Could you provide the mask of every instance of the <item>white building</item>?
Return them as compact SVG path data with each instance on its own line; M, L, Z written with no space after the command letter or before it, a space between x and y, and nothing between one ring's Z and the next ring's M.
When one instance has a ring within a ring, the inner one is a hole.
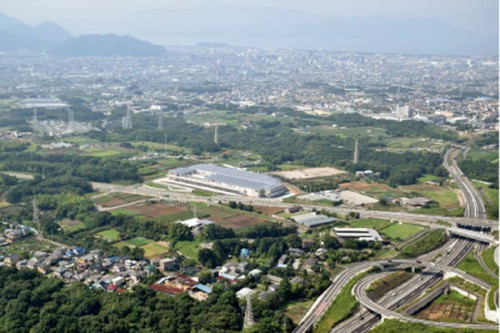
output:
M377 231L373 229L363 228L333 228L337 236L343 238L355 238L361 241L381 241L383 240Z
M275 197L287 192L287 188L279 180L268 175L244 170L227 168L215 165L207 164L200 164L176 169L169 171L169 178L185 185L197 188L211 188L211 189L255 197Z

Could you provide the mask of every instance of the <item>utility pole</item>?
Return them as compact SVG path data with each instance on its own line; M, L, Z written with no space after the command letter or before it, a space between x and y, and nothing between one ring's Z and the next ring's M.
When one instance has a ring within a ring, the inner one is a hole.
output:
M68 110L68 122L70 122L70 123L75 121L74 118L74 114L73 110L69 109Z
M158 130L163 130L164 128L163 120L163 116L162 113L158 113Z

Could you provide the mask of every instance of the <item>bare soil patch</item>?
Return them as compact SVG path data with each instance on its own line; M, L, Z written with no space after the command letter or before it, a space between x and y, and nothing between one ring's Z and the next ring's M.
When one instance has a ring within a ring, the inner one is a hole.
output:
M185 211L185 209L173 205L161 203L157 203L155 204L148 204L132 206L127 208L127 210L139 214L152 218L162 216L169 215Z
M271 173L288 179L305 179L325 177L340 175L345 173L345 171L330 167L323 167L321 168L311 168L292 170L275 172Z
M235 229L252 226L265 222L267 221L265 220L260 218L244 215L236 215L238 216L231 217L223 220L222 222L218 223L219 224L224 227Z

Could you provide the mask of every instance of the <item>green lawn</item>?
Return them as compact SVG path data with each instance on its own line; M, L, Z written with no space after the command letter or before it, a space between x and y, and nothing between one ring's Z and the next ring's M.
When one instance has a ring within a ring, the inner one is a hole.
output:
M445 234L444 230L438 229L440 230L433 230L425 236L411 243L402 250L398 256L398 257L403 258L414 258L431 251L439 247L446 242L447 238Z
M125 208L121 208L119 209L115 209L110 211L111 214L114 215L119 215L136 216L142 216L139 213L130 211Z
M200 249L200 241L179 241L175 243L174 250L181 252L183 255L189 258L196 260L198 260L198 253Z
M442 179L442 178L429 174L424 174L422 177L418 178L418 182L420 183L424 183L428 181L434 180L438 180Z
M432 326L428 326L423 324L402 322L394 319L385 319L381 324L375 327L368 332L373 333L491 333L491 330L466 329L448 328L443 328Z
M361 273L349 281L343 288L334 301L325 313L320 321L316 327L314 327L313 333L326 333L330 331L332 327L350 316L354 311L358 304L358 302L355 297L351 292L352 289L357 282L368 273Z
M362 219L350 221L349 222L350 227L357 228L369 228L373 229L378 230L385 228L390 225L391 225L391 222L387 220L371 218L367 218L369 219Z
M488 283L492 286L492 291L489 296L488 303L491 309L496 309L493 295L495 290L498 289L498 280L489 275L481 266L476 260L473 251L456 267L470 274L475 276Z
M131 248L136 247L141 247L148 244L152 243L154 241L145 238L143 237L137 237L135 238L117 243L112 246L114 246L118 248L123 248L121 247L127 246Z
M403 223L404 224L394 223L389 226L380 230L381 233L393 239L399 239L404 240L408 238L417 233L423 229L423 227L415 225Z
M483 251L482 255L485 263L492 271L497 273L498 275L499 269L494 259L494 252L496 247L491 246L489 247Z
M115 241L119 240L120 232L115 229L108 229L95 234L111 240L114 241Z

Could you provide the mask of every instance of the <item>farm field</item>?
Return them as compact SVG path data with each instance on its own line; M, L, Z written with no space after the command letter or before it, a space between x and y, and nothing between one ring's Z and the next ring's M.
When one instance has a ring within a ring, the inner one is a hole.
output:
M440 207L448 209L458 208L459 206L458 194L452 189L445 187L436 186L430 185L421 184L419 185L413 185L401 187L400 188L402 191L410 193L418 193L425 197L427 197L439 203Z
M448 321L471 322L475 305L475 301L464 296L453 290L450 290L448 294L443 294L416 315L417 317L430 320Z
M387 197L397 197L402 196L403 192L401 190L394 188L382 183L375 182L353 181L355 182L343 183L339 185L342 189L347 189L380 199Z
M81 155L95 157L114 157L123 155L127 155L135 153L137 151L128 149L115 146L104 146L102 147L90 147L83 150L81 150Z
M227 207L219 206L209 206L211 207L206 207L199 210L199 213L204 215L208 215L208 218L212 221L216 222L220 222L225 219L228 218L238 215L238 211L231 209Z
M85 229L88 227L83 223L83 222L66 218L60 221L59 220L59 224L65 233L70 233Z
M176 242L174 246L174 250L181 252L183 255L191 259L198 260L198 253L201 248L200 247L200 242L199 240L196 240L192 241L180 241Z
M125 193L118 192L115 192L94 198L91 200L96 204L102 207L112 207L121 205L141 200L147 199L152 197L142 195Z
M312 300L307 300L309 301L296 301L289 304L287 306L285 310L285 314L292 319L292 321L296 324L298 324L303 316L309 308L313 302Z
M276 207L258 206L254 206L254 208L256 211L260 211L264 214L270 216L280 212L284 211L284 208L280 207Z
M408 238L417 233L423 229L423 227L406 223L402 224L397 223L393 223L393 224L383 229L379 230L382 234L388 236L392 239L399 239L404 240Z
M107 229L109 230L105 230L98 233L96 235L104 238L110 241L117 241L119 240L120 232L115 229Z
M223 227L234 229L239 229L255 225L266 222L268 221L261 218L240 214L242 215L238 215L231 217L227 218L217 223L219 225Z
M166 246L165 242L153 242L145 245L142 245L141 248L145 250L144 255L146 258L150 258L164 254L168 252L170 248Z
M118 211L126 215L139 215L151 218L166 216L186 212L186 209L176 206L172 204L160 203L155 203L153 204L140 204L127 207L122 209L114 210L111 212L116 212Z
M122 241L114 244L112 245L118 248L121 248L125 246L127 246L131 248L137 247L141 247L148 244L152 243L154 241L145 238L143 237L137 237L132 239L124 241Z

